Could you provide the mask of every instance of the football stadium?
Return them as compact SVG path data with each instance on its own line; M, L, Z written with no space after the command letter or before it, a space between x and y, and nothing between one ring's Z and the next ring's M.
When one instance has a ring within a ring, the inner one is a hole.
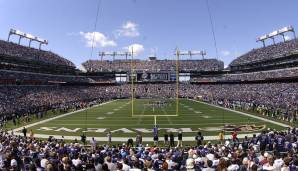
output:
M295 32L298 27L297 19L298 15L294 13L297 2L287 0L283 7L283 13L276 12L280 7L280 3L267 0L260 2L255 0L247 2L206 0L198 1L167 0L163 1L120 0L62 1L43 1L29 0L25 2L6 0L0 3L0 54L0 170L27 171L78 171L82 170L95 171L174 171L178 170L197 171L298 171L298 132L295 128L298 124L298 40ZM251 13L258 10L259 14Z

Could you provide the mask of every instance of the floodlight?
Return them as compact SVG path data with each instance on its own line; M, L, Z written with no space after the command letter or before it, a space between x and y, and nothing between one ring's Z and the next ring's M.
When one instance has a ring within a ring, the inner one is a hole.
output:
M22 38L26 38L29 39L29 47L31 46L31 42L34 41L40 42L39 43L39 49L41 49L41 45L44 44L48 45L46 44L48 44L48 41L44 39L38 37L28 33L25 33L19 30L14 29L10 29L8 37L8 38L7 42L8 41L10 40L10 36L12 35L16 35L20 37L19 38L18 44L20 44Z
M117 52L119 51L115 51L113 52L99 52L99 56L101 56L101 61L102 61L104 56L112 56L114 61L115 59L115 57L118 56L125 56L127 61L128 57L128 56L132 56L132 52L123 52L121 51Z
M175 54L173 54L177 56L177 57L181 55L184 56L188 55L190 58L191 60L192 58L192 56L195 55L201 55L204 60L204 56L206 55L206 51L204 50L200 50L202 51L195 50L181 51L177 48Z
M293 32L294 36L295 39L296 37L295 32L293 27L291 26L286 26L288 27L284 27L278 30L276 30L268 34L261 36L260 36L256 38L256 42L262 42L264 47L265 47L265 39L266 41L269 37L270 38L272 39L274 44L275 44L275 36L281 35L282 37L283 35L283 40L286 41L285 38L284 33L289 32Z
M280 33L278 31L274 31L268 34L269 39L270 38L278 35Z

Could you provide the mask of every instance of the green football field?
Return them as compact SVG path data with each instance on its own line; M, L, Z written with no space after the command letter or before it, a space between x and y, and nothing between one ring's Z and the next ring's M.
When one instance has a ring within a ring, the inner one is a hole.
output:
M200 130L205 135L218 135L219 131L224 128L227 131L231 131L236 129L239 133L247 133L260 132L265 129L270 128L280 130L285 128L276 124L248 116L243 115L235 112L222 109L199 102L185 99L179 99L178 114L176 117L177 101L172 99L159 101L161 100L145 99L136 99L134 102L133 114L131 100L125 99L116 100L82 111L77 112L55 119L48 121L46 120L27 129L32 129L35 134L55 135L76 136L82 135L83 131L89 137L106 137L106 135L110 130L114 138L115 137L135 137L137 133L141 133L145 137L152 137L152 129L155 123L155 122L160 129L159 133L161 137L165 131L177 132L182 129L184 136L194 136Z

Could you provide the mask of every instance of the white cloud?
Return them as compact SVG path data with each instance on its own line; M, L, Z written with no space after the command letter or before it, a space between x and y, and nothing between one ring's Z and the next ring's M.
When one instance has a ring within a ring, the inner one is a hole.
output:
M122 48L131 52L133 48L133 50L134 56L138 56L140 54L144 52L144 50L145 50L143 45L139 44L133 44L129 45L129 46Z
M92 47L92 43L93 45L93 47L104 47L113 46L117 46L116 42L113 40L111 40L104 35L103 33L97 32L79 32L79 33L84 39L87 47Z
M226 50L222 50L221 53L223 56L228 56L232 53L230 51Z
M136 37L140 35L138 28L138 24L135 23L130 21L125 22L123 25L122 25L120 29L116 30L117 36L122 37Z
M290 40L292 38L290 36L286 35L285 38L286 41Z

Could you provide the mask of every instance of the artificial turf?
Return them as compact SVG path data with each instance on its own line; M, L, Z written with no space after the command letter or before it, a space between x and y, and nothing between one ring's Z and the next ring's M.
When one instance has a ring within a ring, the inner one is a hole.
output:
M91 131L84 133L89 137L105 137L108 132L112 131L113 137L135 137L139 131L136 129L142 129L141 134L145 137L152 137L152 129L154 126L154 115L156 115L156 124L160 129L159 133L161 137L167 129L165 128L172 128L172 131L176 133L179 129L192 130L192 132L184 132L183 136L195 136L199 130L205 135L217 135L223 126L233 125L237 127L240 125L252 125L268 128L280 130L285 128L271 123L247 116L242 115L238 113L222 109L198 102L186 99L179 99L179 104L178 116L176 116L176 100L171 99L167 100L166 104L161 106L155 105L153 110L153 105L148 105L156 102L156 100L148 99L135 99L134 104L134 113L132 113L132 109L131 100L127 99L122 99L120 100L116 100L106 104L95 107L60 118L31 127L35 134L58 135L62 135L77 136L81 135L83 131L89 130ZM254 131L238 131L241 133L261 132L259 129ZM42 127L50 128L50 130L41 130ZM129 132L128 134L118 129L124 129ZM66 128L70 131L65 131Z

